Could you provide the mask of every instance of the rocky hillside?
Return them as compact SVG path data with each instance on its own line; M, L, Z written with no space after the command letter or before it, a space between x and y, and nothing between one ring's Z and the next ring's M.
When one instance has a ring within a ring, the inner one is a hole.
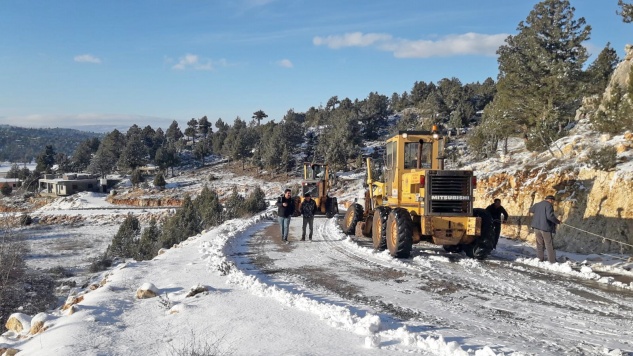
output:
M633 200L630 195L633 190L633 134L629 131L622 135L613 136L597 133L591 129L590 119L596 110L596 101L601 107L616 86L626 88L629 84L629 75L633 62L633 49L627 45L627 55L617 68L603 97L584 101L583 107L578 110L576 118L577 125L570 131L570 135L554 143L548 152L537 154L526 152L519 141L509 155L470 165L479 178L476 194L477 206L483 207L499 197L511 216L509 225L505 225L501 234L525 240L534 240L534 234L529 230L530 220L528 209L534 203L540 201L547 195L552 194L556 196L555 212L562 217L563 224L555 237L555 247L571 252L590 253L620 253L633 254L633 248L617 242L633 245ZM616 148L617 155L615 167L609 169L597 168L595 152L605 147ZM595 235L607 237L603 239Z

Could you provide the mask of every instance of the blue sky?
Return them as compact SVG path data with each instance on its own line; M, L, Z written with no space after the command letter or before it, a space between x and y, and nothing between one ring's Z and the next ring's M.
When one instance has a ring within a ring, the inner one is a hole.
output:
M237 116L249 122L253 113L261 108L278 123L289 109L302 112L325 103L332 96L364 99L371 91L386 95L410 91L415 81L437 82L441 78L458 77L464 84L496 77L498 72L495 51L509 34L515 34L518 25L538 1L528 0L378 1L245 0L223 1L199 0L150 0L66 1L0 0L0 123L28 127L75 127L83 124L166 127L175 119L184 127L186 121L206 115L213 122L220 118L231 123ZM583 16L592 27L592 39L585 44L596 55L609 41L623 58L625 43L633 43L633 24L624 24L616 14L617 0L572 0L577 18Z

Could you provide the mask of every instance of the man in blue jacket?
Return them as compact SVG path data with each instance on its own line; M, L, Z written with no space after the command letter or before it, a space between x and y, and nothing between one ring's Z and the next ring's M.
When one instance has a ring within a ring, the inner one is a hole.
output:
M533 218L531 226L534 229L536 237L537 252L537 256L540 261L544 261L544 248L547 249L548 260L551 264L556 262L556 254L553 245L553 235L556 231L556 225L560 224L561 222L554 214L553 206L552 205L555 200L555 196L547 195L544 200L533 205L528 211L533 214Z
M276 204L278 208L278 220L280 225L282 242L288 243L288 236L290 221L291 217L295 210L294 201L291 196L291 189L286 189L283 196L279 197Z

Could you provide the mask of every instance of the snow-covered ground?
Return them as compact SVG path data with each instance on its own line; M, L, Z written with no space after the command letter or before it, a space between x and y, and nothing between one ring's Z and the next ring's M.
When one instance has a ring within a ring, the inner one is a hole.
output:
M417 246L412 260L398 260L343 235L335 219L319 219L313 243L282 245L264 231L273 229L272 210L252 218L229 221L216 228L193 237L149 261L128 261L106 272L92 276L87 288L69 289L68 298L83 297L71 312L56 309L37 316L16 314L16 318L27 324L43 320L46 330L37 334L9 331L0 336L0 348L10 347L22 350L20 355L136 355L140 354L183 355L215 349L217 354L252 355L369 355L400 354L457 355L512 355L555 354L561 350L566 354L633 355L633 319L629 305L633 302L631 263L615 257L558 253L562 263L552 264L537 262L531 245L503 239L489 261L480 262L444 253L431 246ZM38 268L85 266L91 257L103 253L126 213L145 214L143 210L109 206L104 195L85 193L69 198L61 198L37 211L36 216L59 214L84 216L81 224L25 228L31 252L27 263ZM319 261L341 271L326 275L335 283L351 278L362 292L360 296L337 294L302 283L298 275L261 271L252 261L259 252L252 249L251 242L257 239L265 246L263 258L271 259L278 268L301 271ZM372 279L342 272L355 262L368 271L372 265L399 274L417 274L421 280L434 282L421 293L407 286L406 278ZM210 181L216 188L249 187L260 182L226 173L216 173L222 179ZM387 293L395 293L399 301L385 301L402 307L395 312L362 302ZM168 181L194 192L202 186L199 178L183 175ZM498 311L498 325L491 314L477 314L476 308L466 313L457 313L456 306L479 304ZM362 182L358 181L347 191L336 192L339 202L357 199ZM160 296L150 299L138 299L134 296L140 287L151 282ZM261 182L270 199L291 183ZM297 236L301 219L293 219L291 239ZM457 285L472 286L451 294L451 277ZM405 312L433 317L405 320ZM589 282L589 287L580 287L581 282L559 287L568 280ZM190 297L186 296L192 289L207 290ZM577 348L569 346L575 340L587 340ZM360 177L349 175L340 179L352 180ZM550 287L554 300L546 300ZM552 337L561 337L560 341L549 344ZM492 324L495 332L483 333ZM444 286L442 275L449 276Z

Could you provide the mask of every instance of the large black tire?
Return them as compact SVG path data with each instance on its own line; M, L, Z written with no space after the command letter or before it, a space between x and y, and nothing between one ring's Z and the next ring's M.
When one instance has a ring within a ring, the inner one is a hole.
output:
M492 216L485 209L475 208L473 211L473 216L481 218L481 235L475 239L473 243L466 245L462 245L462 247L467 256L471 258L475 258L481 260L485 259L492 251L494 244L495 233Z
M408 258L412 249L412 242L413 226L411 217L409 211L403 208L395 208L389 213L386 225L386 236L387 248L392 256L400 258Z
M328 197L326 200L326 216L327 218L331 218L336 214L338 213L338 207L337 198L333 197L333 198Z
M372 238L374 249L380 251L387 249L386 237L387 225L387 220L389 215L390 209L389 207L380 206L375 209L373 217L372 226Z
M359 204L355 203L349 207L347 211L343 220L343 232L348 235L352 235L355 234L355 229L358 222L362 220L363 214L363 207Z

